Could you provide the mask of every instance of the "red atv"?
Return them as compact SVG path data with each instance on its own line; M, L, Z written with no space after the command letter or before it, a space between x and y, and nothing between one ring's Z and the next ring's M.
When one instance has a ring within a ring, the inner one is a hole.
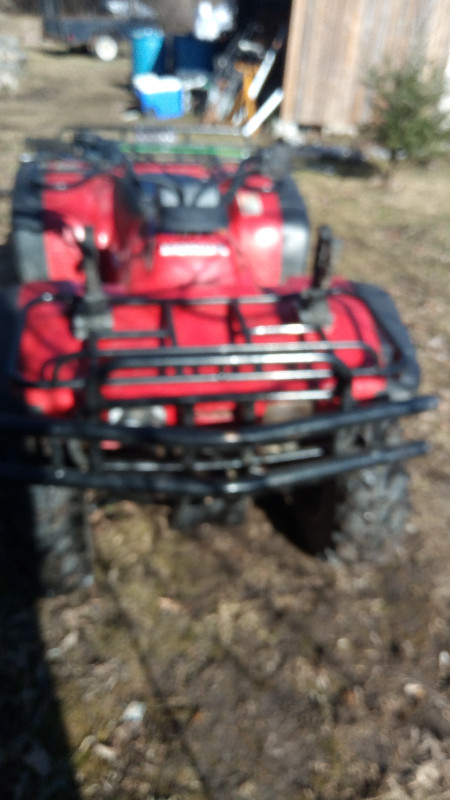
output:
M305 274L310 247L310 227L304 202L289 172L285 148L276 145L256 152L236 164L191 146L165 155L146 133L116 141L85 130L66 139L34 141L21 163L14 191L12 218L15 287L2 292L3 346L12 392L3 387L0 425L9 449L0 466L1 476L27 484L35 510L35 536L42 558L42 575L46 585L78 583L87 565L81 510L83 489L142 491L173 502L176 524L188 526L210 515L230 520L248 495L284 494L308 546L316 551L332 547L341 558L358 558L399 535L408 506L407 477L401 462L426 451L424 442L402 442L397 419L435 407L435 397L418 397L419 371L413 346L391 298L379 288L329 275L334 245L329 228L320 229L310 274Z

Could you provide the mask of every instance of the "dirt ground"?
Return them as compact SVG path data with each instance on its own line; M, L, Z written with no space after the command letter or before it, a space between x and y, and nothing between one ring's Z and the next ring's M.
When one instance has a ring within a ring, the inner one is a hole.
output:
M388 190L377 177L365 179L304 171L299 175L314 224L330 222L344 243L341 271L349 277L376 282L391 291L416 342L423 371L423 391L440 393L440 409L408 423L408 432L432 443L432 454L411 464L413 508L404 543L386 564L336 565L307 555L260 508L251 508L247 524L226 529L206 523L194 532L180 533L169 526L167 508L116 497L93 513L98 558L95 588L32 603L13 575L0 574L0 796L6 800L176 800L450 800L450 582L449 578L450 326L450 161L421 170L405 166ZM7 239L10 190L25 136L54 135L64 125L122 124L132 100L128 90L130 67L127 55L109 65L42 44L37 19L0 16L1 33L17 33L27 56L17 93L0 93L0 242Z

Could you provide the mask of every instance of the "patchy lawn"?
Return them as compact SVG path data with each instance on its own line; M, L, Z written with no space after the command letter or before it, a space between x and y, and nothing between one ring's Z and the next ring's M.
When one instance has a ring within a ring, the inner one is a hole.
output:
M346 276L379 284L392 293L417 344L425 392L439 392L441 409L408 423L415 436L428 438L433 447L431 456L411 464L413 509L406 542L388 565L333 566L300 552L258 508L251 508L247 524L228 529L204 523L197 531L183 534L170 528L166 508L117 498L93 513L97 552L97 586L92 590L30 604L11 587L1 593L0 666L0 780L5 799L154 800L332 800L447 800L450 796L450 605L449 559L450 345L450 164L442 161L426 170L404 166L389 190L376 178L348 178L303 171L298 175L315 225L329 222L344 244L340 269ZM36 19L1 17L2 31L17 32L28 54L18 94L0 94L0 190L10 189L25 136L53 135L64 125L121 124L132 99L127 89L130 66L126 56L109 65L41 44ZM7 239L9 200L0 198L0 235Z

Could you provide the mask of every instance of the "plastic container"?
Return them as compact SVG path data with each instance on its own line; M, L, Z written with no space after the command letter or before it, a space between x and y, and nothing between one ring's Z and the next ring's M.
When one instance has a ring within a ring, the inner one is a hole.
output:
M151 73L164 74L165 48L165 38L163 32L156 28L142 28L132 32L131 36L132 44L132 73L133 77L138 75Z
M181 117L184 113L183 91L181 82L178 78L171 76L166 76L162 77L154 74L147 74L145 75L137 75L133 80L133 87L143 113L152 113L159 119L171 119Z
M218 47L215 42L205 41L201 40L190 34L183 36L175 36L173 42L173 66L175 72L189 70L209 73L213 72L213 59Z

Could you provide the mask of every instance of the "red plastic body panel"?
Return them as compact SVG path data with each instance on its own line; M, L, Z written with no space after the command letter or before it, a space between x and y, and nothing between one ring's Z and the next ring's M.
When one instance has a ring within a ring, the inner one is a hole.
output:
M86 377L90 365L82 353L82 343L74 337L65 304L61 302L39 302L27 309L26 324L21 338L19 367L25 381L31 383L53 379L55 359L72 354L76 357L62 365L58 372L59 381ZM263 292L246 281L236 282L220 287L203 282L185 287L182 298L193 301L188 307L174 301L172 315L176 344L180 352L187 348L209 348L218 352L223 345L246 343L241 328L230 319L229 306L220 300L208 306L195 303L195 299L223 297L263 296ZM171 367L159 371L156 367L117 368L110 373L112 378L121 379L119 385L105 385L102 390L103 396L112 402L131 399L160 398L162 405L168 397L207 395L212 401L225 391L217 367L210 363L201 367L196 375L187 367L182 370L183 375L191 375L188 385L176 377L176 370ZM335 355L351 369L375 366L373 355L361 342L373 350L382 365L383 356L379 330L366 305L354 295L343 293L330 297L331 323L322 331L329 343L336 343ZM100 339L99 350L122 352L150 350L164 354L164 348L173 346L173 341L150 334L164 327L162 305L144 303L133 305L116 305L113 312L113 329L110 336ZM321 339L317 332L270 334L261 337L255 330L260 326L271 326L298 322L295 304L287 299L282 303L266 302L259 306L241 300L240 307L247 328L256 332L250 339L257 344L307 342L314 354L314 344ZM311 386L318 388L333 388L335 377L315 379L314 371L321 368L323 364L312 364L307 380L283 380L282 366L275 364L263 365L257 379L245 380L246 365L239 367L239 381L232 378L233 367L230 363L225 390L238 396L251 392L304 390ZM26 402L46 415L71 416L84 401L83 390L58 386L54 388L31 387L25 389ZM385 378L373 375L356 377L352 381L352 396L359 401L371 400L386 389ZM220 407L196 409L198 425L212 420L229 421L236 404L222 403ZM55 285L31 284L21 289L20 302L23 307L47 290L54 291ZM300 292L310 285L307 278L292 279L286 287L291 292ZM147 295L153 300L174 297L170 287ZM268 380L263 373L279 369L280 375L276 381ZM334 280L334 287L349 288L349 284L341 280ZM177 421L174 409L169 409L168 420L173 423ZM115 338L114 333L129 331L127 338ZM110 287L111 298L120 296L120 291ZM158 378L160 374L171 377L169 384ZM258 406L261 415L266 411L263 403ZM341 342L347 343L346 349L338 347Z
M256 286L279 285L282 268L282 218L279 198L270 181L262 177L254 178L238 191L230 207L229 227L214 235L209 234L203 239L199 236L160 234L149 236L148 222L123 200L112 174L95 177L80 185L77 172L53 172L49 169L42 199L44 218L44 246L49 280L81 281L81 252L76 240L77 229L93 226L95 241L100 253L101 278L107 283L120 284L129 292L151 291L162 287L183 288L191 284L228 283L241 280L242 272L248 271ZM157 164L136 165L140 177L167 175L185 175L206 180L210 174L206 168L198 165L164 165L164 170ZM74 182L74 188L61 191L49 189L52 182L56 184Z
M128 172L122 161L102 172L75 158L45 162L45 178L39 186L45 264L39 275L47 273L48 281L22 286L19 305L26 310L16 367L23 383L26 403L44 414L58 417L71 416L87 406L86 380L93 371L106 375L95 388L108 405L155 400L165 406L168 423L177 424L180 398L202 397L193 410L195 423L230 422L239 414L239 397L260 395L255 405L256 417L263 418L267 408L265 393L305 393L326 406L325 395L332 406L339 402L337 359L355 373L350 386L353 399L362 402L373 399L386 391L387 382L378 369L385 365L381 332L369 309L344 280L335 279L327 299L329 322L302 326L300 294L311 288L308 277L295 277L282 284L284 248L292 254L292 241L300 247L301 237L291 236L305 225L299 194L259 173L248 173L226 205L226 216L208 233L174 233L175 227L160 225L161 201L160 188L164 181L185 187L199 181L200 196L207 181L224 195L232 187L235 167L225 166L220 173L209 164L140 162L138 158ZM92 229L99 260L99 272L106 296L111 298L112 331L99 337L94 363L85 343L74 336L72 298L83 296L86 277L80 244L86 228ZM245 361L223 364L223 355L242 345L265 351L256 367ZM206 362L191 368L185 359L182 368L164 364L165 354L200 360L207 350ZM66 300L39 300L46 293L67 295ZM122 355L137 354L138 365L125 364ZM168 326L164 303L170 303L171 319ZM295 274L297 250L294 246L293 270L283 274ZM230 298L236 298L238 310L231 313ZM279 327L296 324L295 331ZM292 348L297 348L298 360L292 357ZM280 348L271 357L270 346ZM323 345L328 348L329 358L324 357Z

